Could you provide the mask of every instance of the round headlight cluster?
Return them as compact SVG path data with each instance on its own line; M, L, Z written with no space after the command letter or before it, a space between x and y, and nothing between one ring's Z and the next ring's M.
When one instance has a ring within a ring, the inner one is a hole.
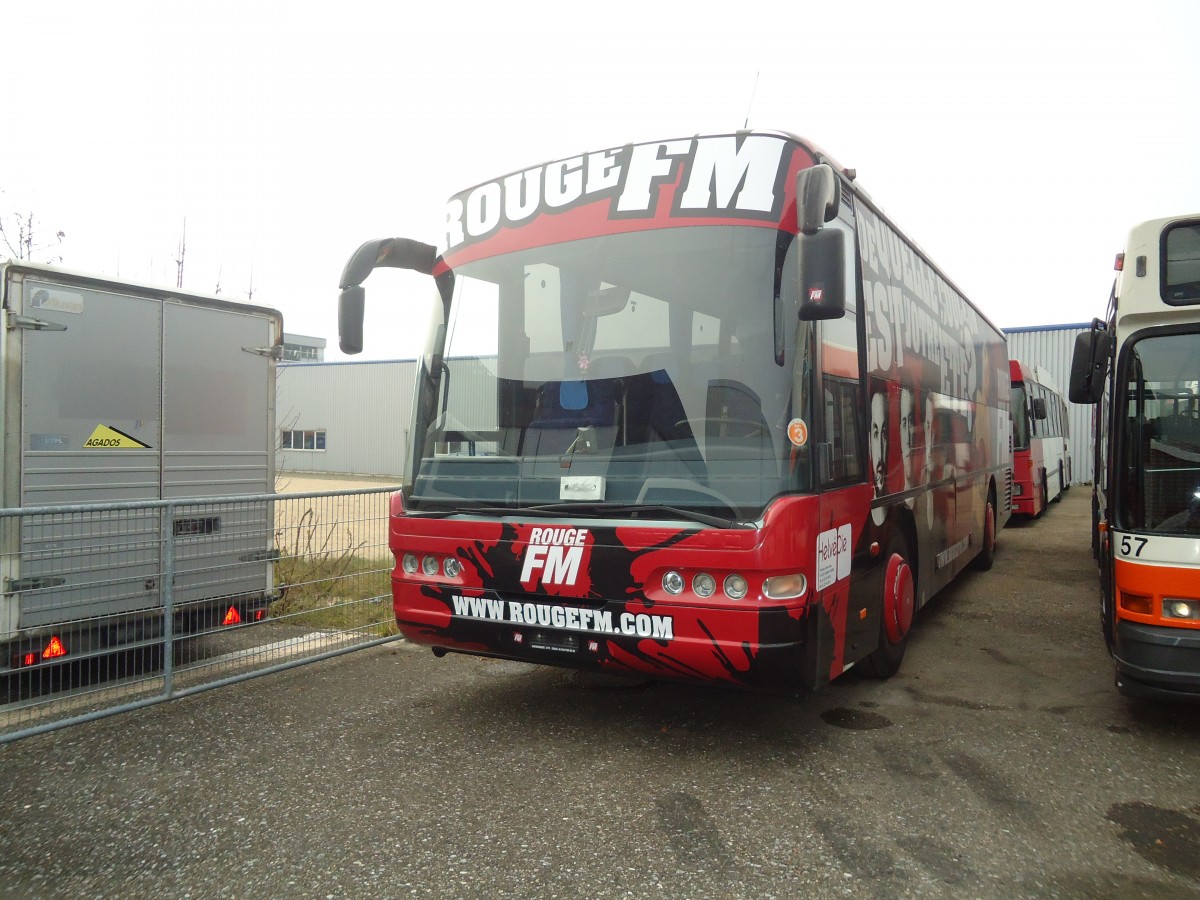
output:
M408 575L414 575L421 573L428 577L433 577L441 573L448 578L456 578L463 572L463 565L458 559L452 556L441 559L433 555L419 556L410 552L404 554L401 559L401 570Z
M691 590L694 595L701 598L708 598L715 595L717 588L717 577L707 572L698 572L691 576ZM749 591L749 584L746 578L735 573L726 576L722 583L723 592L728 599L739 600L744 599ZM684 591L687 581L678 571L670 570L663 575L662 586L665 592L672 595L679 595Z

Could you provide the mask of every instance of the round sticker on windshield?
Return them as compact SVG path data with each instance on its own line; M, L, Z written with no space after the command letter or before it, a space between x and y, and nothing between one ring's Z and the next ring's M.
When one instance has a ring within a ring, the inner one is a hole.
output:
M806 424L802 419L794 418L788 423L787 432L789 439L794 446L798 447L802 447L807 443L808 437L808 428Z

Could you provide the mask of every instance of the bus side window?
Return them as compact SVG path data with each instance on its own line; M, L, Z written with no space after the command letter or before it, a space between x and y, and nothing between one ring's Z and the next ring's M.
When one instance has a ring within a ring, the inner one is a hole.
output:
M859 393L859 383L826 376L824 388L825 412L825 425L831 445L831 464L825 484L835 484L861 481L864 477L857 410Z
M824 485L832 485L864 481L867 469L863 459L865 441L862 433L863 421L858 411L861 394L856 314L848 309L842 318L823 321L821 325L820 367L822 371L824 434L822 440L828 447L828 470L816 473Z

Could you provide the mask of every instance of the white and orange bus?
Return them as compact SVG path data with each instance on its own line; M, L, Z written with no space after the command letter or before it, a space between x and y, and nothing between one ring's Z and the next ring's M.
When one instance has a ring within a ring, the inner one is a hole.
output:
M1013 433L1013 513L1035 517L1041 515L1049 503L1059 499L1070 484L1069 427L1066 404L1047 371L1039 367L1030 367L1017 360L1010 360Z
M1106 318L1077 338L1069 394L1071 401L1097 403L1093 547L1101 575L1101 620L1104 637L1114 657L1117 689L1130 696L1200 696L1200 215L1146 221L1131 230L1124 252L1117 257L1117 275Z
M418 368L407 485L392 501L393 607L403 636L440 654L461 652L587 669L787 692L812 690L854 667L883 678L898 671L915 611L971 563L986 569L1010 509L1008 353L1004 336L860 190L855 176L799 137L779 132L738 132L605 148L505 174L450 197L441 248L400 238L370 241L354 253L341 279L340 334L345 353L362 349L365 278L380 265L430 274L437 289L426 350Z

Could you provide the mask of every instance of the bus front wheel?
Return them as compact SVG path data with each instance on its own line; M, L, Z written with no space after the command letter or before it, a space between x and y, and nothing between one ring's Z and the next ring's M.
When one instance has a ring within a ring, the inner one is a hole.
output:
M866 671L877 678L889 678L897 673L904 657L908 634L915 608L915 574L910 564L911 555L904 537L895 535L888 541L888 548L884 556L884 572L878 647L862 662Z

